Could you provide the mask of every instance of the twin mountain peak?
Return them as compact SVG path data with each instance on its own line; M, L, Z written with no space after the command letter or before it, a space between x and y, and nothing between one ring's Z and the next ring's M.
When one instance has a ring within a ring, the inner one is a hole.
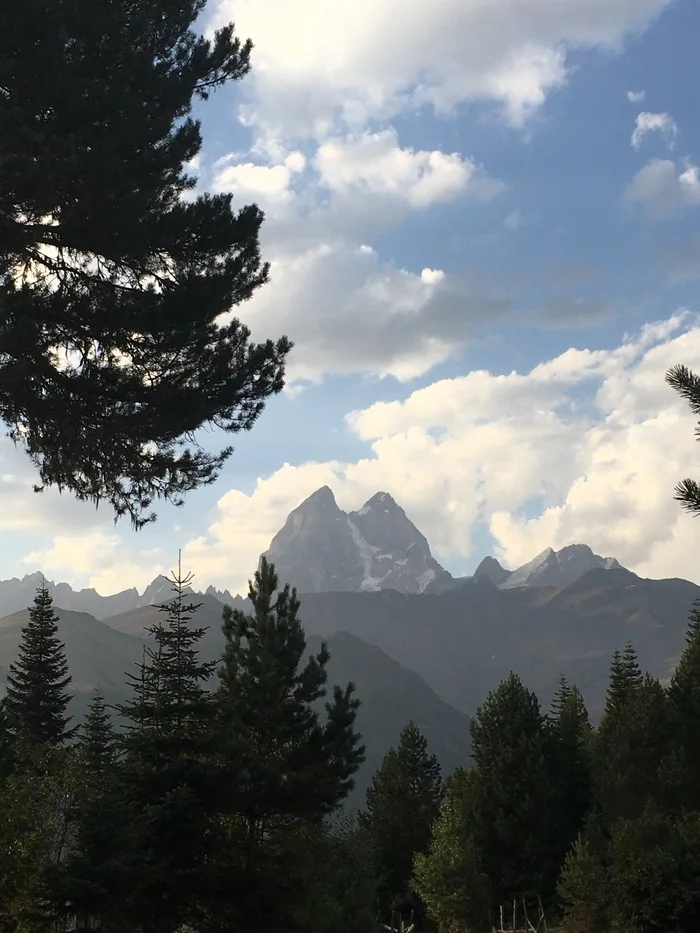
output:
M291 512L281 530L276 534L264 556L276 566L280 580L292 583L300 593L339 591L357 592L390 589L405 593L439 593L458 585L464 579L455 578L434 559L427 541L388 492L377 492L359 510L346 513L340 509L330 488L324 485ZM573 544L558 551L548 548L528 563L513 571L508 571L493 557L484 557L473 577L503 589L527 586L559 587L568 585L591 570L621 568L616 559L596 556L587 545Z

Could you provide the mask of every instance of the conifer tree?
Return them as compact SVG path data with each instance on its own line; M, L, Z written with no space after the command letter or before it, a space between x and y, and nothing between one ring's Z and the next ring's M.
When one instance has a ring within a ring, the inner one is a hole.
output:
M696 601L691 609L686 637L686 646L674 670L669 688L669 699L672 715L674 732L677 739L679 794L679 802L685 810L700 811L700 601Z
M289 923L289 912L303 886L288 858L288 835L296 825L320 820L335 810L353 786L353 777L365 755L354 727L359 702L354 696L354 684L334 688L332 702L326 702L325 723L319 718L318 705L326 694L328 651L324 643L319 654L302 661L307 644L299 617L300 601L288 585L280 590L274 567L263 558L250 587L251 615L225 606L223 628L226 641L219 688L221 778L230 790L226 824L230 833L231 874L242 876L242 892L228 890L231 896L229 924L262 931Z
M22 638L17 662L10 665L7 681L6 709L14 730L31 741L56 745L65 742L75 732L66 728L70 718L64 714L71 698L67 688L71 682L64 647L58 636L58 618L53 608L53 600L44 581L37 591L33 605L29 610L29 621L22 629Z
M550 766L556 800L555 806L558 817L554 843L560 853L560 863L582 829L592 803L592 780L591 757L593 732L583 698L577 687L569 685L563 677L552 703L552 709L548 721L548 729L550 740Z
M190 116L193 102L249 73L252 44L235 39L232 24L224 27L209 41L192 29L204 8L204 0L136 3L131 0L53 0L6 0L0 6L3 53L0 62L0 417L37 467L41 484L67 489L81 499L107 503L138 526L152 518L148 511L155 496L178 502L186 492L212 481L232 448L210 453L191 440L197 429L211 424L233 433L252 427L268 397L282 388L284 361L291 344L285 339L251 344L249 331L236 319L221 319L265 283L269 268L261 261L258 238L263 215L254 205L232 210L232 194L193 194L195 180L187 170L202 148L200 124Z
M384 911L418 909L422 906L412 894L410 884L415 856L426 851L430 842L432 826L439 813L442 796L442 783L440 767L436 756L428 752L427 741L412 720L402 730L397 747L389 749L366 792L366 811L360 815L361 825L368 831L375 850L377 872L380 879L380 897Z
M653 801L660 805L667 801L673 792L666 778L667 765L671 759L673 738L671 710L667 696L657 679L641 674L633 647L628 646L623 656L617 655L613 658L607 705L593 744L594 780L597 799L610 827L617 819L639 817L649 802Z
M75 751L75 762L78 780L72 845L67 858L48 879L48 886L57 916L78 918L78 930L82 921L98 921L108 929L112 926L129 898L135 880L134 863L138 861L136 818L138 813L128 808L122 794L117 748L118 740L102 694L96 690L91 701Z
M553 894L560 866L551 847L558 819L549 759L549 740L537 697L525 687L514 673L486 697L471 723L472 753L477 771L477 797L474 841L483 861L484 872L488 880L490 904L494 917L502 904L511 903L514 898L541 896L545 903Z
M132 867L134 889L129 906L132 923L138 922L145 933L173 933L194 916L208 896L211 879L210 855L215 844L218 814L213 759L216 749L214 701L205 686L217 664L200 660L198 645L206 629L189 626L200 605L188 601L186 591L192 578L179 571L172 576L174 598L158 608L167 617L149 630L155 644L147 646L139 673L132 676L133 699L117 708L128 724L122 743L124 759L122 769L126 799L140 832L140 855Z
M488 883L475 841L475 833L477 816L475 812L478 776L476 769L466 770L458 768L445 781L445 797L438 816L433 825L428 852L417 854L414 863L413 886L425 905L429 916L442 933L457 930L467 930L471 933L490 933Z

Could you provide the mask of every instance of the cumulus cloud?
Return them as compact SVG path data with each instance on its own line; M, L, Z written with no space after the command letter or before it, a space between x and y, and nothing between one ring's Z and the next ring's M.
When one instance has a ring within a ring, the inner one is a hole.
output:
M639 91L628 91L626 96L628 100L632 103L640 103L644 101L646 94L647 93L643 90Z
M386 0L382 3L366 0L219 0L211 20L211 28L233 20L240 35L252 38L255 45L252 95L245 119L286 136L324 136L339 123L361 129L374 120L383 120L426 103L443 113L466 101L487 100L500 105L511 124L520 125L541 106L549 92L563 84L567 77L566 49L600 47L616 50L631 33L643 30L672 0L588 0L525 0L515 5L507 0L446 0L436 5L423 0Z
M418 274L381 260L376 251L367 245L354 247L340 241L309 247L304 253L272 262L270 283L251 299L246 309L246 321L255 332L290 332L297 345L290 358L289 379L319 381L325 372L390 375L405 381L423 374L464 347L483 326L512 311L512 299L486 284L477 273L467 270L449 276L430 269Z
M678 134L678 127L672 116L668 113L660 113L642 112L637 116L635 127L631 137L631 145L638 150L646 136L652 133L660 133L669 147L673 149L675 138Z
M661 220L672 218L687 208L700 206L700 169L688 161L680 168L673 160L653 159L636 174L628 186L625 196L629 204L642 206L650 217Z
M87 585L94 588L103 595L108 595L124 589L128 585L142 590L161 573L169 573L171 568L164 563L164 556L161 549L130 551L118 534L108 534L100 529L84 535L58 535L54 537L51 546L33 551L21 558L20 562L30 570L39 568L46 573L69 573L87 581Z
M472 160L463 158L459 153L446 154L440 151L417 151L399 146L396 130L389 129L374 133L365 133L345 139L330 139L319 146L314 162L319 174L321 184L343 199L352 203L359 197L369 198L377 210L381 210L381 201L403 201L413 208L422 209L437 203L453 200L456 196L467 193L478 199L485 200L499 193L504 187L500 182L490 179Z
M681 477L700 475L700 454L687 406L664 382L664 372L677 361L700 369L700 326L696 317L685 312L646 327L611 350L570 350L523 373L495 374L478 370L463 377L438 381L399 401L378 403L347 415L347 426L370 446L368 456L353 463L338 462L289 464L259 481L250 496L234 489L221 498L215 523L184 550L188 561L203 577L241 590L257 559L292 508L322 484L331 485L342 508L355 508L378 489L392 491L441 557L470 556L475 523L488 521L500 556L510 567L526 561L543 549L583 541L602 554L611 554L635 571L654 576L673 574L700 581L695 559L697 528L673 499L673 487Z

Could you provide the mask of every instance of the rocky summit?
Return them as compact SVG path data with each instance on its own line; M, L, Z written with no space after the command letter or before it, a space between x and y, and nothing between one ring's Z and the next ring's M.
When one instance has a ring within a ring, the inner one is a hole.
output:
M330 488L325 486L315 492L291 512L281 530L276 534L264 556L275 565L281 581L290 582L301 593L332 592L358 592L391 589L406 593L420 594L436 580L452 580L450 574L433 558L427 540L409 519L404 511L387 492L377 492L359 510L346 513L340 509Z

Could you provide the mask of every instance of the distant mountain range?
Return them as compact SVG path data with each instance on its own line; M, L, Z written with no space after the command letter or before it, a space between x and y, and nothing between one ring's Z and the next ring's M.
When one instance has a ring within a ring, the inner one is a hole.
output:
M291 512L264 555L275 564L280 580L296 587L299 593L396 591L411 594L437 594L462 585L470 579L487 581L502 589L529 587L566 586L593 569L619 569L620 565L614 558L597 556L586 544L573 544L558 551L548 548L529 562L512 571L505 569L493 556L484 557L472 577L455 578L434 559L427 540L388 493L378 492L359 510L347 513L339 508L330 487L324 485ZM110 596L102 596L93 589L74 590L67 584L47 580L47 585L57 607L90 613L100 620L168 600L172 592L172 582L160 575L140 594L134 587ZM36 573L0 582L0 616L18 611L30 605L43 578L41 573ZM204 592L224 603L242 605L242 598L209 586Z

